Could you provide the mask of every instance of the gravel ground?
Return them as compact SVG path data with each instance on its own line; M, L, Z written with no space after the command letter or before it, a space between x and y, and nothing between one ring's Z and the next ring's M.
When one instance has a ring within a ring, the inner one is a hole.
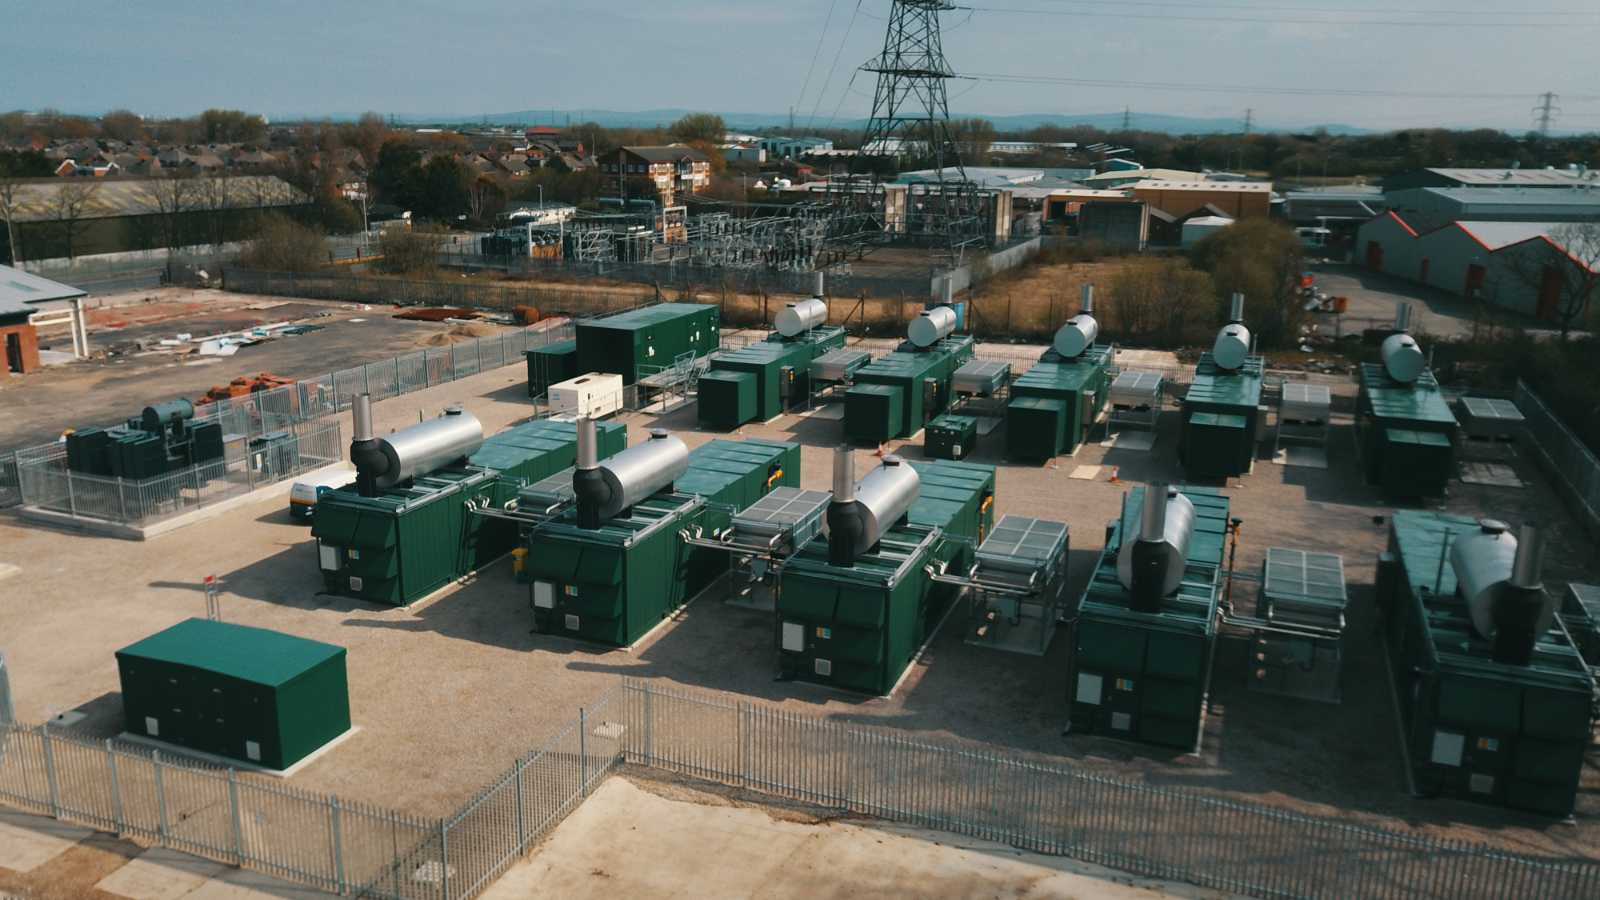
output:
M1065 736L1068 641L1063 632L1044 658L1002 654L965 645L958 610L892 699L869 699L776 681L771 618L702 596L649 644L624 653L531 634L526 592L514 584L507 560L416 608L388 609L321 595L313 545L304 526L288 523L281 500L259 503L144 544L43 531L0 517L0 561L20 568L0 585L0 646L9 656L19 717L32 722L73 707L90 713L82 728L97 737L117 733L121 710L113 651L205 609L201 578L212 573L224 579L223 617L348 646L352 708L360 733L295 776L293 785L435 816L452 809L625 675L771 701L790 711L900 728L932 739L983 744L1006 754L1053 760L1159 785L1205 790L1230 798L1528 850L1593 854L1600 843L1600 773L1587 768L1577 827L1467 804L1408 798L1376 636L1371 585L1388 507L1357 473L1348 423L1333 429L1330 470L1279 467L1265 460L1226 488L1244 525L1237 566L1253 573L1269 545L1335 550L1343 554L1352 595L1343 705L1324 706L1248 692L1243 642L1229 637L1220 643L1202 754L1196 757L1096 737ZM997 510L1070 522L1075 590L1084 583L1127 485L1068 479L1076 465L1116 465L1124 482L1177 479L1175 416L1169 413L1152 454L1085 446L1076 457L1043 467L1001 466ZM1515 465L1528 487L1522 490L1452 484L1449 510L1555 523L1549 583L1596 575L1595 555L1530 460ZM528 415L521 370L509 368L379 404L379 427L405 424L450 402L462 402L493 431ZM802 482L826 490L838 421L787 415L739 434L803 442ZM695 432L693 406L661 416L629 415L633 442L650 426L675 427L691 446L719 436ZM1004 432L985 437L979 460L997 463ZM1234 598L1247 611L1254 603L1247 585ZM873 462L862 450L858 469Z

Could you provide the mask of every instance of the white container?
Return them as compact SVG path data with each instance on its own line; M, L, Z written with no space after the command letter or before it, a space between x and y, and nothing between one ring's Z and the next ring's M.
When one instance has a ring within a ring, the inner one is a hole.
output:
M599 419L621 410L623 406L623 380L621 374L589 373L550 386L547 391L553 417L567 419L582 416Z

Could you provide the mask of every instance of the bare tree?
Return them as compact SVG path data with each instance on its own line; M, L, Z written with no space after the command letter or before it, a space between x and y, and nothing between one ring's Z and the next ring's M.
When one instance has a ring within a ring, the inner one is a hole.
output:
M48 203L48 214L62 238L66 256L69 261L75 258L76 242L80 229L80 223L100 188L100 182L87 179L72 179L58 188Z
M226 236L226 219L230 208L232 179L219 172L210 172L195 180L193 194L194 205L203 213L207 240L215 253L219 253Z
M1562 340L1566 340L1574 329L1582 328L1587 320L1590 306L1600 288L1600 219L1559 225L1549 232L1549 242L1534 240L1508 250L1511 274L1538 294L1540 307L1546 306L1546 297L1550 298Z
M5 218L12 265L20 267L23 259L16 226L16 219L20 214L22 179L8 176L0 176L0 217Z
M154 217L160 240L168 252L168 279L172 276L173 255L181 244L183 215L194 208L194 182L186 175L173 170L148 180L141 184L137 193L146 206L148 213Z

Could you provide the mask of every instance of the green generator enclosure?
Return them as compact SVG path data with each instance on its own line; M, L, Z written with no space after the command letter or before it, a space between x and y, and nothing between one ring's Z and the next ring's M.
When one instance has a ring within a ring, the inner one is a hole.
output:
M621 373L625 384L633 384L644 374L671 367L681 357L688 355L698 358L716 351L720 344L719 307L707 304L661 303L605 317L579 321L576 326L577 362L579 372Z
M977 418L947 414L933 419L925 429L924 444L924 455L931 459L958 461L975 452L977 441Z
M1071 730L1190 750L1199 746L1217 633L1217 609L1222 587L1229 500L1215 491L1194 487L1179 488L1192 504L1195 512L1182 583L1175 594L1164 598L1159 612L1149 613L1132 609L1131 595L1118 578L1117 556L1125 540L1136 540L1139 513L1146 488L1138 486L1125 495L1122 515L1111 527L1107 542L1078 606L1067 688Z
M945 337L927 349L916 349L909 342L858 370L854 376L854 384L846 393L844 432L847 439L857 443L870 444L913 435L944 410L950 399L950 379L955 370L973 356L973 340L970 335ZM865 391L870 386L891 387L898 402L886 391Z
M1419 793L1450 796L1561 817L1573 814L1586 750L1591 742L1593 681L1560 615L1536 642L1529 666L1495 662L1490 644L1475 633L1467 605L1458 592L1456 574L1447 559L1450 542L1479 532L1481 523L1469 518L1427 511L1401 510L1392 514L1388 550L1378 558L1377 593L1394 693L1399 705L1412 781Z
M764 341L742 349L716 353L710 358L708 374L720 372L740 373L752 376L751 382L741 382L741 393L736 404L730 404L713 394L709 398L703 393L698 397L699 419L703 427L735 428L749 421L768 421L808 396L810 362L813 356L812 345L800 342L781 343ZM744 395L753 387L753 414L740 418L749 404Z
M688 468L672 488L635 506L630 517L613 518L594 530L580 529L573 509L529 531L524 577L529 583L535 630L613 646L630 646L726 572L730 561L725 550L688 546L681 533L710 533L728 526L734 513L755 502L778 485L799 485L800 446L794 442L714 440L691 450Z
M935 565L947 574L964 575L971 571L977 548L993 529L996 469L992 466L950 461L910 462L919 477L919 493L907 515L909 523L939 529L941 536L933 556ZM923 637L931 636L949 609L960 597L962 589L954 585L934 583L926 594L924 606L919 615Z
M744 371L725 371L711 370L699 376L697 383L697 413L700 427L729 431L758 418L758 375Z
M1052 350L1011 385L1007 416L1007 455L1018 460L1045 461L1059 455L1075 453L1108 403L1110 378L1108 373L1112 358L1111 348L1095 346L1072 359L1062 358ZM1034 403L1039 400L1056 402Z
M574 338L525 351L528 375L528 397L535 398L545 395L550 386L573 378L581 374L578 367L577 343Z
M351 729L345 648L273 631L193 617L116 652L127 732L273 770L286 770Z
M1178 453L1186 475L1190 479L1218 480L1247 474L1253 467L1256 453L1257 433L1260 424L1263 363L1260 357L1248 357L1239 370L1226 370L1216 364L1211 353L1203 353L1195 371L1194 379L1183 401Z
M926 638L924 624L927 596L933 585L926 570L932 563L942 537L938 529L906 523L888 530L876 550L846 568L829 563L826 537L816 537L787 561L781 573L777 605L777 635L780 676L880 696L890 694Z
M576 430L574 424L536 420L488 438L467 466L442 469L370 498L351 490L331 491L319 496L312 529L326 592L394 606L409 606L454 580L491 563L517 546L516 523L470 513L468 504L501 508L516 496L518 488L575 462ZM626 427L619 423L597 423L598 450L603 459L620 450L626 442Z
M1414 384L1394 381L1381 364L1362 364L1356 419L1357 436L1366 480L1396 498L1442 496L1454 471L1458 423L1431 372L1424 371Z

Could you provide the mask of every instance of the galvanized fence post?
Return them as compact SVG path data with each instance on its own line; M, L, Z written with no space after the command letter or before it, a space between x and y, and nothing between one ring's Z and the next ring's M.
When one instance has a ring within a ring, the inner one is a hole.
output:
M441 896L445 900L450 900L449 879L449 868L448 837L449 825L447 820L441 818L440 823L440 874Z
M582 796L587 797L589 792L588 777L588 763L586 747L586 711L580 707L579 714L579 746L580 768L580 787Z
M653 695L650 684L646 682L643 686L643 693L644 701L643 705L644 731L645 738L644 745L646 763L653 766L655 762L653 735Z
M60 818L61 813L58 775L55 763L53 746L49 732L48 723L40 725L40 731L47 781L51 817Z
M77 512L75 502L74 480L72 471L68 470L65 474L67 488L69 511L70 515L77 517Z
M117 834L124 832L124 813L119 774L113 740L109 738L105 742L105 750L107 758L108 779L111 795L113 825Z
M341 807L337 796L330 795L329 799L331 839L334 873L338 894L344 894L347 888L343 848Z
M196 507L200 508L204 506L201 498L201 486L200 475L198 466L193 466L190 471L193 477L193 485L195 492ZM247 464L247 473L248 471L248 462Z
M527 838L524 815L524 796L523 775L528 759L527 755L519 758L515 767L514 781L515 785L515 818L517 838L517 846L520 851L525 845Z
M168 812L159 751L152 751L151 758L153 770L153 777L158 809L158 837L162 842L166 841L168 826Z
M118 476L117 482L119 505L119 513L121 521L126 522L128 521L126 500L124 488L124 477Z
M243 867L245 860L243 834L242 812L236 770L230 767L227 771L229 797L234 846L234 853L237 865Z
M751 707L749 701L741 701L736 707L736 733L738 738L739 766L738 775L740 787L749 787L749 783L751 744L751 730L749 726Z
M8 728L15 722L15 718L10 689L10 681L9 670L4 653L0 651L0 729Z

